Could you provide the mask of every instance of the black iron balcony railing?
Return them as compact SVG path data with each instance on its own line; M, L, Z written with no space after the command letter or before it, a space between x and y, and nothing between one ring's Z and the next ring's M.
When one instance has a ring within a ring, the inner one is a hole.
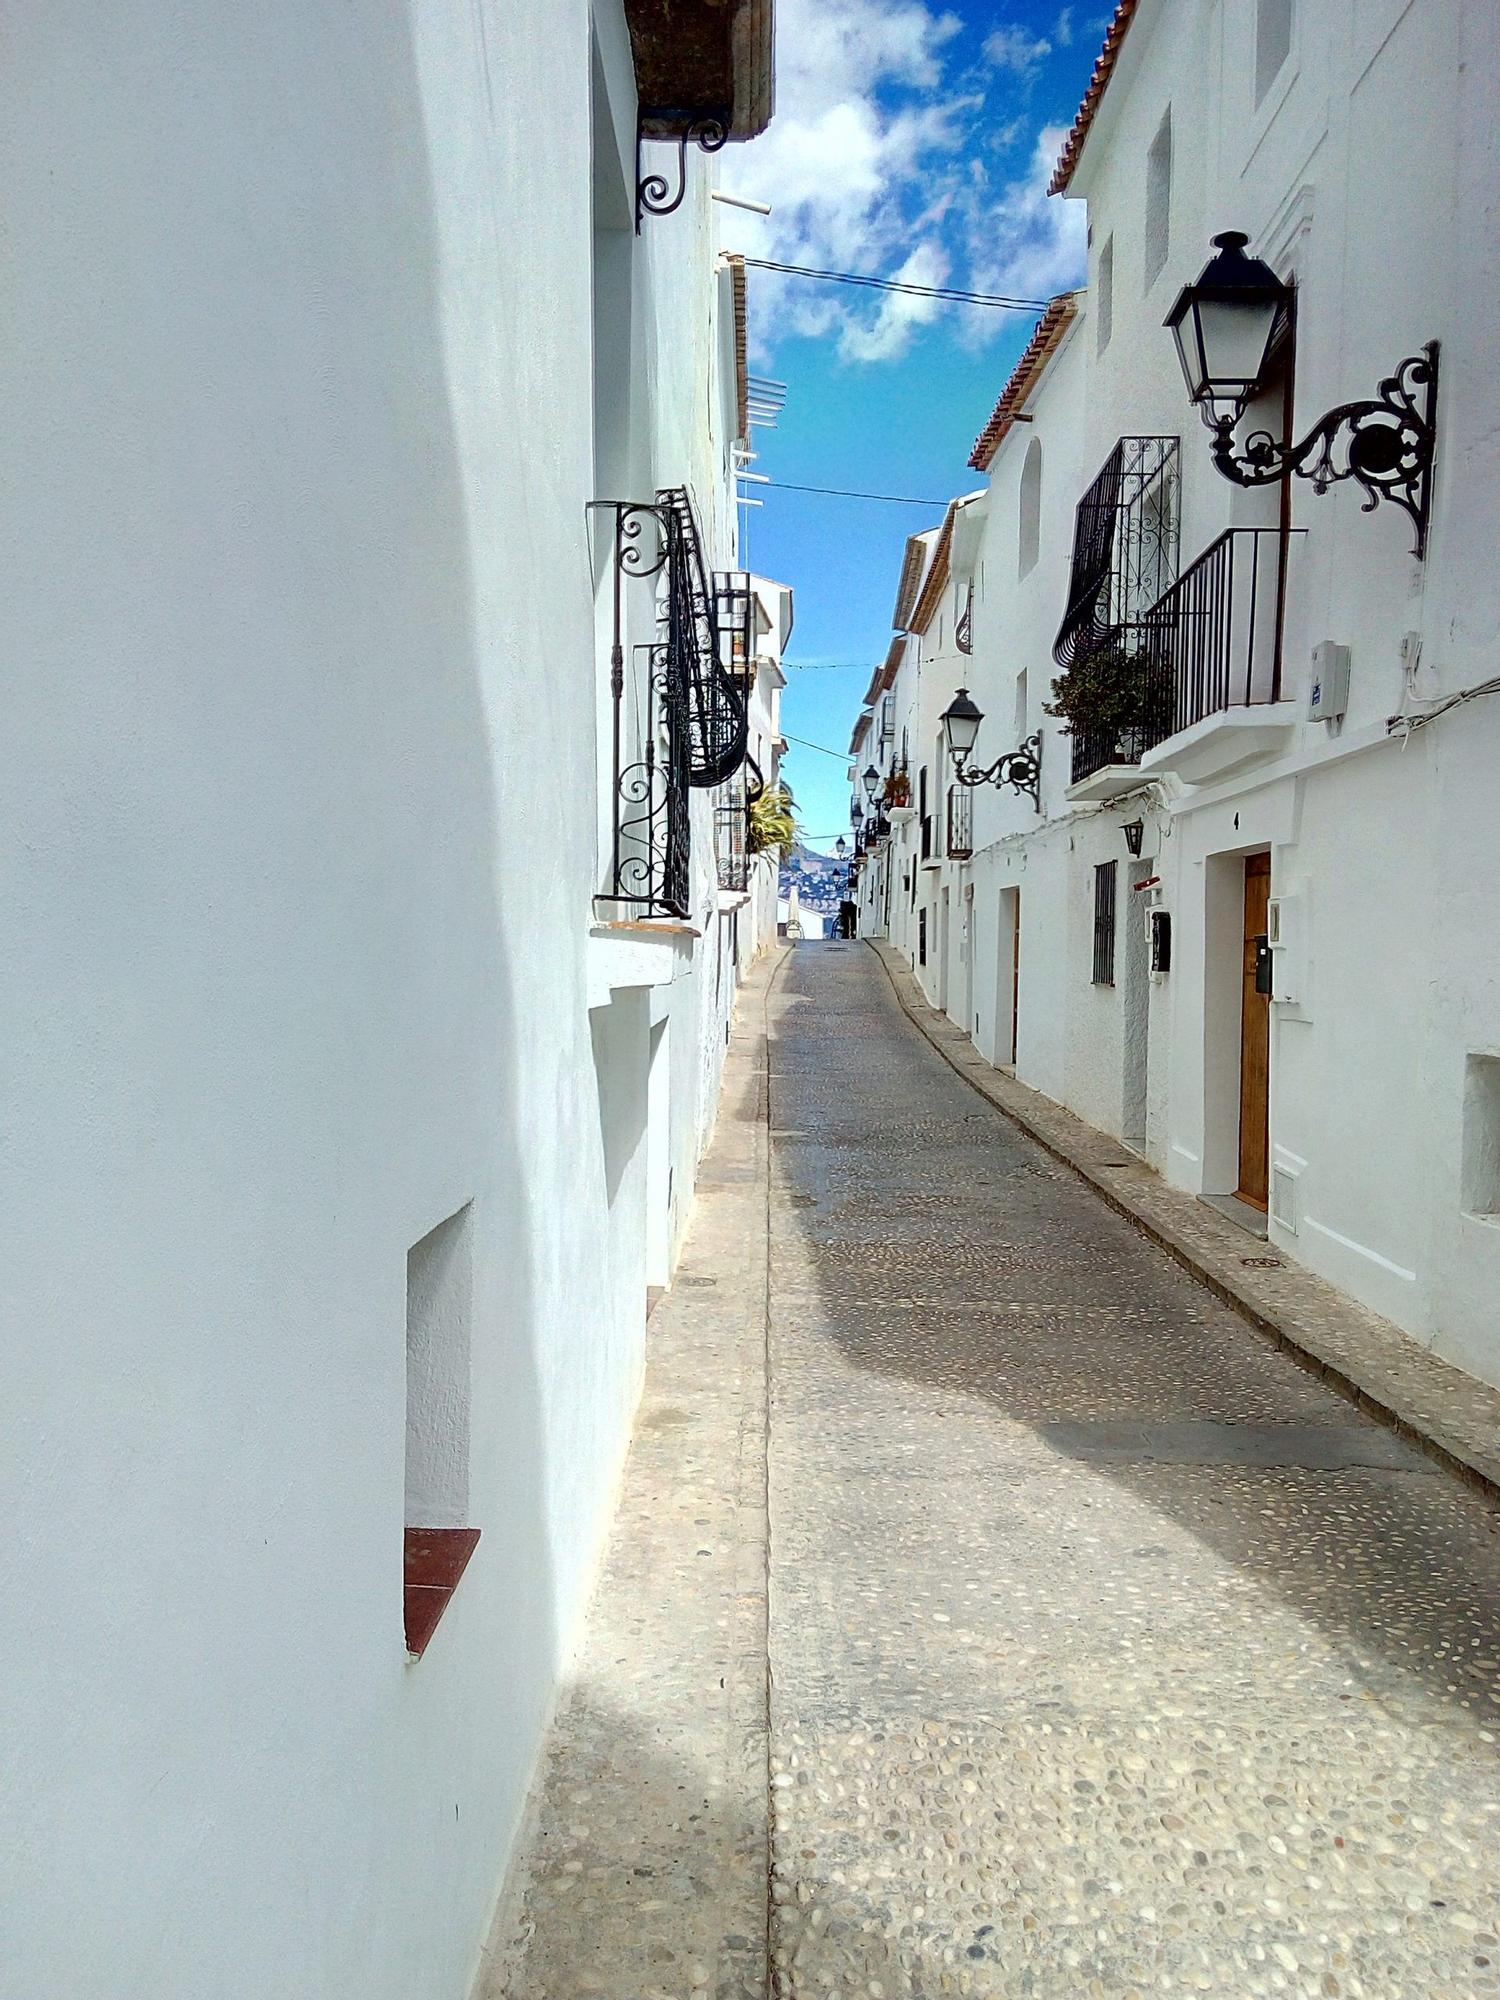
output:
M1077 505L1068 597L1053 653L1059 665L1066 666L1111 642L1122 629L1133 627L1176 578L1178 555L1179 487L1179 440L1174 436L1122 436Z
M972 857L972 789L962 785L954 784L949 786L947 795L946 852L949 858L955 860L966 860Z
M1291 537L1306 531L1266 528L1231 528L1219 536L1152 608L1146 617L1147 685L1144 747L1150 747L1212 715L1232 708L1275 703L1282 698L1282 634L1286 560Z
M1113 724L1088 728L1073 727L1071 731L1071 782L1076 784L1111 765L1128 765L1138 763L1143 753L1162 737L1163 731L1153 732L1148 722L1143 720L1126 724Z
M751 859L748 837L749 829L748 801L743 786L737 778L724 788L714 803L714 845L717 880L720 890L729 893L744 893L749 886Z
M691 789L723 785L743 767L748 745L751 595L748 574L733 571L708 578L690 497L682 488L660 491L653 502L605 502L613 523L613 624L610 666L612 725L612 824L607 879L599 901L630 906L645 915L688 917L691 897L689 796ZM654 581L653 638L626 651L626 585L633 579Z

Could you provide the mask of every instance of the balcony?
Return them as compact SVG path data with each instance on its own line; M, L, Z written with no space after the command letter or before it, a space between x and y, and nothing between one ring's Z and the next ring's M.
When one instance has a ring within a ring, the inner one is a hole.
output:
M623 920L688 917L691 898L689 791L720 788L740 778L748 749L751 590L746 572L709 573L704 561L696 518L685 489L662 489L651 502L606 502L613 533L613 615L610 659L612 824L606 881L596 900L614 907Z
M1143 721L1071 731L1071 782L1066 795L1070 802L1105 801L1140 787L1144 781L1139 766L1142 756L1160 736Z
M966 861L972 857L972 788L959 784L951 784L948 789L945 845L948 858L957 861Z
M1218 537L1151 609L1145 621L1149 689L1140 770L1143 777L1171 773L1189 785L1209 782L1288 748L1301 711L1282 695L1283 610L1288 558L1303 530L1231 528Z
M1107 654L1138 661L1146 650L1145 618L1176 578L1179 534L1179 440L1170 436L1122 436L1077 505L1068 599L1053 651L1059 667L1080 671ZM1142 700L1142 715L1101 727L1073 730L1070 801L1104 801L1141 785L1139 758L1156 738Z

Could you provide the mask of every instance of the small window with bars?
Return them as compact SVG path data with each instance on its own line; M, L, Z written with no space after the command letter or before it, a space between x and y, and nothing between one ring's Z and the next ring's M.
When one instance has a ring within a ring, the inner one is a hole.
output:
M1096 985L1114 986L1115 980L1115 950L1117 862L1111 861L1096 866L1094 885L1093 963L1092 982Z
M919 963L925 967L927 960L927 910L925 906L919 911L918 934L918 949Z

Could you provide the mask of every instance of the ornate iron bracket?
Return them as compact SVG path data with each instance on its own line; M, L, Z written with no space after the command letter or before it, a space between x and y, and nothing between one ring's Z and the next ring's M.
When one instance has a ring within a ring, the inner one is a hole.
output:
M1031 799L1034 810L1040 813L1040 774L1042 739L1039 731L1024 740L1017 750L1003 754L990 766L984 770L966 768L966 760L955 760L955 778L958 783L971 788L987 784L1008 785L1019 795Z
M956 647L962 654L972 655L972 634L971 625L973 601L973 586L972 581L968 586L963 609L955 625L954 636Z
M1267 430L1255 431L1236 449L1233 417L1210 418L1213 461L1222 475L1246 488L1279 482L1294 474L1310 479L1316 492L1353 477L1367 494L1362 511L1371 512L1381 500L1392 501L1408 513L1415 527L1414 556L1425 557L1430 501L1430 478L1435 448L1439 344L1431 341L1416 355L1404 358L1393 375L1380 381L1375 398L1344 403L1326 413L1299 444L1280 443Z
M693 120L675 140L661 141L676 146L676 184L661 172L645 173L642 151L646 138L638 119L636 155L637 174L635 230L639 235L645 216L669 216L682 204L686 190L686 150L689 143L696 144L704 153L713 153L723 148L729 136L727 119L715 114Z

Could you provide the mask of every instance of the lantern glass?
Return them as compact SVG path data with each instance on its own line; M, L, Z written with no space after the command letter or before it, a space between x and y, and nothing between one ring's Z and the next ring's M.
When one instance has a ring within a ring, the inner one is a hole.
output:
M1240 232L1226 232L1213 239L1219 253L1208 262L1196 282L1183 288L1165 322L1173 334L1189 398L1212 419L1236 421L1263 381L1279 317L1290 293L1264 261L1243 254L1248 239Z
M970 697L966 688L960 688L941 719L950 753L956 763L961 765L973 751L983 718L982 713Z
M872 765L863 772L863 784L867 799L873 804L880 786L880 772Z

